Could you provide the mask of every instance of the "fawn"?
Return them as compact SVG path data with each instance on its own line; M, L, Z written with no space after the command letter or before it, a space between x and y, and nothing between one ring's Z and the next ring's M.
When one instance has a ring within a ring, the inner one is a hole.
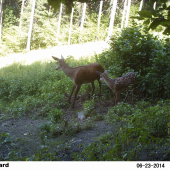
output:
M108 73L106 69L105 73L102 73L98 71L94 71L99 75L100 75L100 80L104 80L104 81L113 92L114 93L115 93L113 104L114 105L116 105L118 101L119 97L121 93L122 92L126 90L126 95L124 103L126 101L128 94L128 90L131 86L132 88L132 105L133 103L133 91L135 83L136 78L136 74L133 72L129 72L126 74L124 76L113 79L109 78L107 74Z

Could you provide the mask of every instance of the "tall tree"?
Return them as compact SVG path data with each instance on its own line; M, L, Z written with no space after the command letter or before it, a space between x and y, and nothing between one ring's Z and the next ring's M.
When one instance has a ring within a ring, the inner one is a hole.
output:
M60 9L59 18L57 30L57 38L56 42L58 42L58 38L60 30L61 19L62 11L62 5L63 7L62 2L60 5Z
M99 13L98 20L98 31L99 33L100 23L102 10L103 0L101 0L100 3Z
M112 5L113 3L112 8L111 15L109 27L108 34L108 38L107 36L106 40L110 39L110 36L111 38L113 28L115 16L117 3L117 0L113 0L115 1L112 1Z
M126 17L125 28L128 26L129 14L130 12L131 0L128 0L128 5Z
M2 26L2 22L3 8L3 0L0 0L0 44L1 42L1 38Z
M143 2L143 0L141 0L139 10L140 12L142 10Z
M72 8L71 18L70 23L69 36L68 41L68 45L70 45L71 34L72 24L73 18L74 8Z
M122 16L121 29L123 29L124 21L125 17L126 7L127 0L125 0L124 3L124 7Z
M33 0L32 7L31 15L30 24L28 35L27 46L27 50L30 51L30 48L31 36L33 23L34 13L36 0Z
M80 31L80 33L83 29L84 22L85 18L86 7L86 3L84 3L83 8L83 13L81 22Z
M24 1L26 0L22 0L21 12L20 17L20 22L19 27L21 27L22 23L22 17L24 5Z
M156 7L156 2L154 2L153 8L155 11Z

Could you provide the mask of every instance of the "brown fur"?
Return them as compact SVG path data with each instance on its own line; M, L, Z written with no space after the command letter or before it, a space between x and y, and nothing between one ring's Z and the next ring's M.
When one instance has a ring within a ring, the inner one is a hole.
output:
M72 95L76 87L76 91L74 99L72 106L74 107L76 97L80 89L81 85L87 83L91 83L92 89L92 96L95 88L94 83L95 79L96 80L99 82L100 90L100 95L101 93L101 86L100 77L99 75L95 73L95 71L99 71L103 73L104 72L104 68L99 64L98 63L94 63L83 66L74 67L74 68L68 66L65 62L63 56L62 59L59 59L53 56L52 56L54 60L57 60L57 63L56 70L61 69L62 69L65 74L73 80L74 85L73 87L70 95L69 100L71 100Z
M131 85L133 89L135 84L136 78L136 74L132 72L128 72L127 74L122 77L117 77L119 78L112 79L107 76L107 73L105 73L95 72L100 75L101 79L105 81L105 82L108 86L113 92L114 93L115 93L113 105L116 105L118 101L119 97L121 93L122 92L126 90L126 95L124 103L126 101L128 94L128 89L129 89ZM133 104L133 90L132 89L132 104Z

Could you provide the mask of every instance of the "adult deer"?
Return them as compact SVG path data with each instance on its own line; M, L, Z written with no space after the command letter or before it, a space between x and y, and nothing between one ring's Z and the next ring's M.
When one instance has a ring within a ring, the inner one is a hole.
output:
M99 75L95 73L95 71L104 72L104 68L99 64L98 63L94 63L83 66L73 67L75 68L70 67L65 63L64 58L61 54L61 59L60 59L56 57L52 56L53 59L57 61L57 65L55 69L58 70L58 69L62 69L62 70L67 76L71 78L74 84L73 88L72 89L71 93L69 97L69 101L70 101L73 93L76 87L76 90L74 100L72 106L73 108L75 104L75 100L78 93L80 89L82 84L89 83L91 83L92 89L92 95L93 95L95 87L94 85L94 81L97 80L99 84L100 90L100 96L101 94L101 84L100 77Z
M104 81L107 85L113 92L114 93L115 93L113 105L116 105L118 101L119 97L121 93L122 92L126 90L126 95L124 103L126 100L128 95L128 91L131 86L132 88L132 105L133 103L133 91L135 83L136 78L136 74L133 72L129 72L122 77L120 77L113 79L109 78L107 74L108 73L106 69L105 73L102 73L98 71L95 72L99 75L100 75L100 80L104 80Z

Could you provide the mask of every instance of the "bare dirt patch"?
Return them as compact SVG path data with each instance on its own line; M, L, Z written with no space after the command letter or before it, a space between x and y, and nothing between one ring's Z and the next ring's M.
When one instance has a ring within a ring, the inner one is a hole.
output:
M44 135L42 139L41 130L41 126L46 123L50 122L48 118L39 117L35 117L32 113L28 114L29 115L18 118L13 118L7 119L0 123L0 133L9 133L11 137L12 137L16 144L15 148L19 149L21 153L21 157L27 156L25 157L31 156L35 154L35 150L40 149L42 145L46 145L51 144L50 148L54 144L54 150L56 150L57 154L61 160L66 160L68 161L73 160L73 153L79 153L82 149L84 145L87 145L97 140L99 136L107 133L113 131L112 127L108 123L103 120L99 121L98 120L94 121L92 128L82 130L72 135L67 134L67 135L63 134L56 137L48 137L46 143L44 143ZM74 122L80 123L82 126L86 124L89 119L90 118L86 118L82 120L78 119L78 112L83 110L82 104L84 99L80 99L81 97L76 102L75 108L63 108L64 117L70 124L74 118ZM110 101L102 101L96 104L96 109L95 114L99 114L104 116L108 111L108 109L111 105ZM9 151L5 146L1 151L5 157ZM101 103L105 103L103 107L99 110L98 108Z

